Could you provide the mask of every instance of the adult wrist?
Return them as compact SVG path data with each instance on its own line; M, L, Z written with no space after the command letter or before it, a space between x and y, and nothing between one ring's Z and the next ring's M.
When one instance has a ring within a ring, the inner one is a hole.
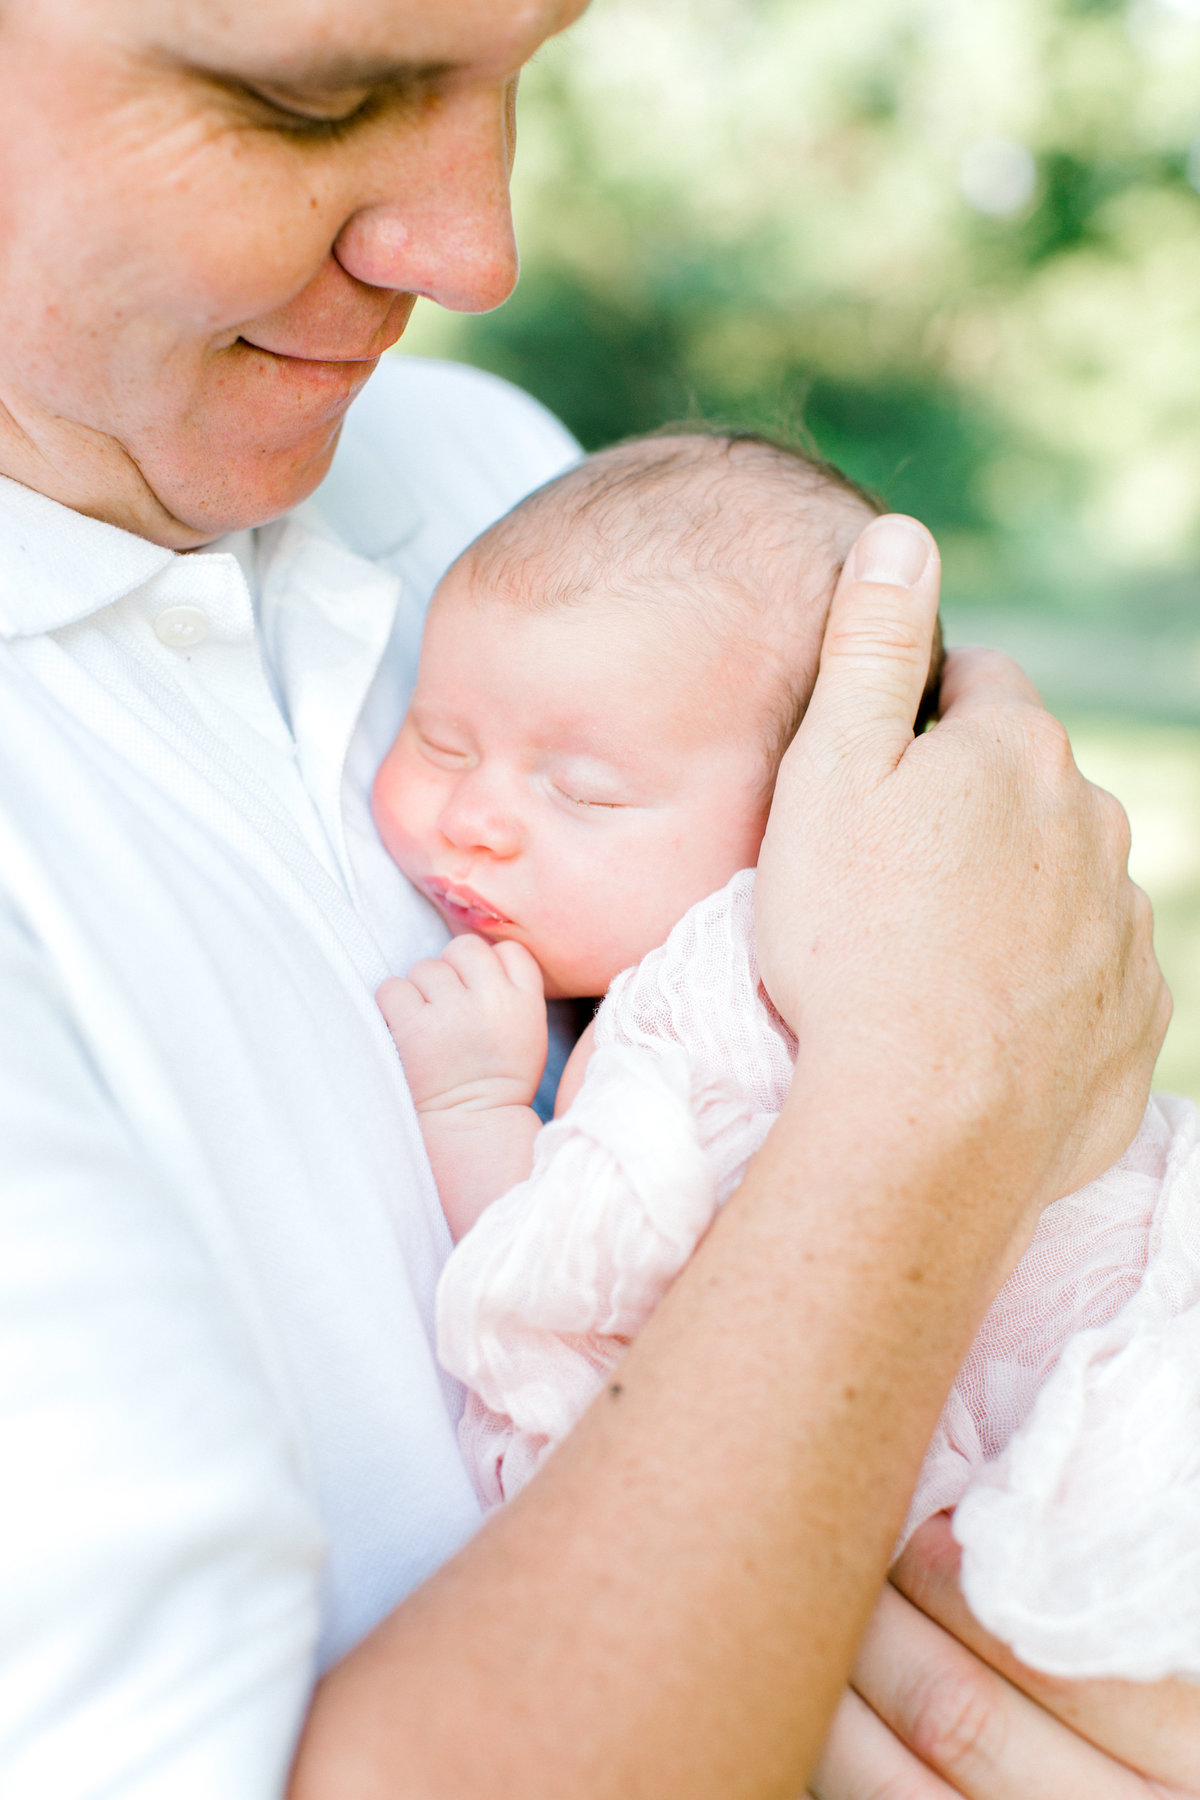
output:
M853 1074L840 1072L834 1056L817 1059L801 1056L788 1098L760 1156L765 1169L776 1171L781 1195L799 1181L804 1190L799 1211L792 1204L787 1226L804 1231L823 1204L837 1209L841 1225L870 1246L874 1268L888 1277L897 1270L921 1282L942 1273L956 1284L979 1282L981 1312L1027 1245L1042 1207L1058 1195L1048 1189L1045 1161L1035 1134L1021 1128L1003 1085L961 1078L942 1081L934 1073L910 1080L911 1071L877 1070L875 1081L858 1058Z

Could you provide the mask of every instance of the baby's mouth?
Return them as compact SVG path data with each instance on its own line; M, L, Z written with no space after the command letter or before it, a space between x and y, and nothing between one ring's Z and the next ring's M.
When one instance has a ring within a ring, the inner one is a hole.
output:
M468 887L427 878L422 884L426 892L451 923L461 924L469 930L486 934L510 925L514 923Z

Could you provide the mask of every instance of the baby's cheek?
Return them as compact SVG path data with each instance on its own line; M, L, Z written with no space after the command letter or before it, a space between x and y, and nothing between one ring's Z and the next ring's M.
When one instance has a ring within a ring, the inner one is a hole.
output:
M657 908L646 909L626 883L618 894L597 889L590 897L590 904L578 908L562 933L564 949L559 960L562 992L577 996L602 995L619 972L633 965L665 939L675 919L662 920Z
M524 941L541 965L548 998L574 998L603 994L616 970L611 965L610 932L605 907L596 905L594 889L584 882L574 889L556 882L544 884L529 911L529 923Z
M537 943L529 942L558 998L602 995L618 973L634 964L664 940L686 906L674 913L669 886L670 844L665 849L648 823L645 830L589 836L582 844L558 842L555 855L543 855L528 872L535 905Z
M423 853L431 840L437 807L401 749L395 746L378 773L372 791L372 813L385 848L402 869L409 872L423 861Z

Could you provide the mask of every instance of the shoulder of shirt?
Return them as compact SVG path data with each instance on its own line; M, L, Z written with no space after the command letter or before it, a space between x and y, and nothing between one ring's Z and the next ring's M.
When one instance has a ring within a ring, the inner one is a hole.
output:
M447 563L460 547L529 492L580 459L579 444L544 406L510 383L473 367L402 355L385 357L349 411L332 467L304 511L316 510L343 543L359 554L385 563L417 538L436 562L443 544Z

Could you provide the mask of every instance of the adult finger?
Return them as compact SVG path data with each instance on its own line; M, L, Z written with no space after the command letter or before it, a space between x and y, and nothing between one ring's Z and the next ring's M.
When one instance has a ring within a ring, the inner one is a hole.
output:
M853 1687L907 1749L966 1800L1061 1800L1068 1795L1088 1796L1088 1800L1146 1800L1150 1791L1143 1779L1071 1731L895 1591L886 1587L862 1642L851 1677Z
M981 1626L967 1606L960 1585L961 1549L953 1535L950 1515L942 1511L915 1531L891 1570L890 1581L911 1602L1009 1678L1025 1687L1020 1674L1030 1675L1035 1685L1050 1693L1059 1683L1024 1669L1011 1652Z
M840 767L850 751L862 753L883 771L895 764L909 743L928 674L940 589L940 559L932 536L919 522L904 515L888 515L870 522L852 548L835 591L826 625L816 686L796 740L802 759L810 765Z
M892 1571L892 1581L907 1598L1018 1688L1081 1735L1140 1771L1194 1795L1200 1791L1200 1695L1194 1683L1176 1680L1153 1683L1112 1680L1070 1681L1041 1674L1020 1662L1009 1649L985 1631L967 1607L960 1585L961 1550L953 1537L949 1517L940 1513L916 1532Z
M895 1800L952 1800L955 1791L908 1750L853 1690L848 1690L840 1702L810 1782L810 1800Z
M947 654L940 690L940 716L944 718L953 707L971 703L1025 701L1040 708L1043 704L1037 688L1017 662L1002 652L985 647L972 646L952 649Z

